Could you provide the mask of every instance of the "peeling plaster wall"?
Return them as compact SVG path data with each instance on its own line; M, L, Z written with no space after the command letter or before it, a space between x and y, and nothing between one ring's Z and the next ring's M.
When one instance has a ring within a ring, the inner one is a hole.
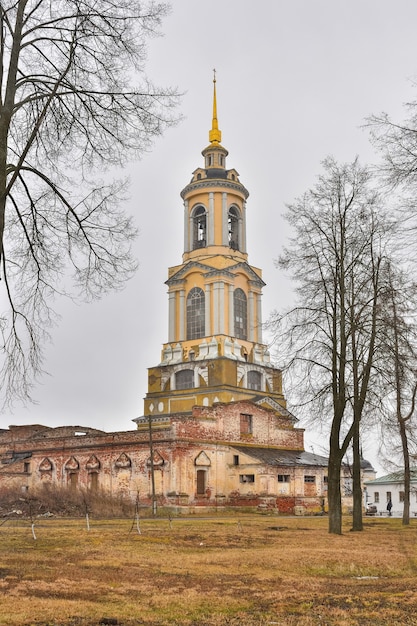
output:
M277 416L275 412L245 401L209 407L194 407L192 415L174 416L163 424L156 424L153 430L154 468L156 493L160 503L175 506L210 506L235 505L276 507L278 497L290 499L307 497L310 506L318 509L323 492L323 476L326 468L278 468L259 461L250 453L253 447L303 451L303 430L294 428L288 418ZM25 489L34 490L44 484L70 488L99 489L113 495L122 495L135 499L138 491L142 502L150 502L151 486L149 435L148 429L110 433L82 427L68 427L50 428L35 425L0 430L0 487L14 485ZM240 413L251 414L253 423L253 432L249 436L240 433ZM317 488L309 487L309 493L305 492L304 472L317 475ZM292 478L284 493L277 479L277 473L291 473ZM233 445L245 446L247 454L240 453L240 465L235 465L236 450ZM253 482L242 482L242 475L253 475Z

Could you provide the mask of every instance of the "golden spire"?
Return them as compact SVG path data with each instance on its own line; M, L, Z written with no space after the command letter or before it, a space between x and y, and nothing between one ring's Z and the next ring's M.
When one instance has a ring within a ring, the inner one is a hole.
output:
M213 70L214 74L213 82L214 86L213 101L213 111L212 128L209 132L209 139L210 143L215 144L220 144L221 140L221 132L218 127L217 112L216 89L216 69Z

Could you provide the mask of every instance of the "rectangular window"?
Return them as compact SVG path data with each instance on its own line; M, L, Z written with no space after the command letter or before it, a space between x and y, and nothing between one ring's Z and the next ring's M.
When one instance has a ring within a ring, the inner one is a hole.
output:
M388 502L390 499L392 502L392 495L390 491L387 491L386 494L386 501Z
M98 489L98 474L97 472L93 472L89 474L88 479L89 488L93 491L97 491Z
M70 489L74 490L77 488L78 478L78 474L74 472L70 472L68 476L68 481Z
M374 501L375 503L379 503L380 499L379 501L379 492L375 492L374 495Z
M290 475L285 475L279 474L278 477L278 482L285 483L289 483L290 481Z
M305 475L304 478L304 482L307 483L315 483L316 481L316 477L311 475Z
M30 471L30 464L29 462L25 462L24 465L24 473L29 473Z
M242 483L254 483L255 481L255 479L254 474L246 474L244 475L240 475L239 478L239 482Z
M405 495L404 491L400 491L399 494L399 502L404 502Z
M243 434L252 434L252 415L246 414L240 414L240 433Z
M323 479L324 484L328 484L328 476L324 476Z
M239 455L234 455L233 458L233 464L234 466L238 466L239 464Z
M205 495L206 491L206 471L204 470L197 470L197 495Z

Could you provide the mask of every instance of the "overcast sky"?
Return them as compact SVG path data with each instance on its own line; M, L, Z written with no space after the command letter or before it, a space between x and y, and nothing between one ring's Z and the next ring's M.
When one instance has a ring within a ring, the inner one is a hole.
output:
M179 191L190 181L192 171L203 164L201 150L207 145L212 113L212 69L216 67L218 116L223 145L229 150L227 168L236 168L250 194L247 207L249 264L262 268L265 282L263 301L264 321L272 309L283 307L290 296L290 286L273 264L286 240L287 228L282 216L286 205L313 185L321 169L321 161L330 154L340 161L352 161L357 154L364 164L377 160L362 126L367 115L386 111L399 120L404 116L403 103L417 99L417 2L413 0L290 0L209 0L173 0L172 12L162 26L163 36L150 42L147 72L156 84L176 86L185 94L180 108L185 120L158 140L149 154L129 167L132 193L127 208L135 217L140 233L135 247L140 269L124 290L93 304L75 304L65 301L55 302L62 321L53 331L53 343L47 351L46 374L35 389L36 405L16 406L14 413L2 414L0 428L13 424L38 423L49 425L77 424L110 431L134 429L132 419L142 414L147 385L147 368L159 364L162 344L167 341L168 323L167 268L182 262L183 242L183 209ZM371 444L364 443L365 452L375 464Z

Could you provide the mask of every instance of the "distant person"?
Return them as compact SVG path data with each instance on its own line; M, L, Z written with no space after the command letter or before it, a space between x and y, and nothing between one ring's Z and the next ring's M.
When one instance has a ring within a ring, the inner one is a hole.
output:
M388 515L391 516L392 502L390 498L387 503L387 507Z

